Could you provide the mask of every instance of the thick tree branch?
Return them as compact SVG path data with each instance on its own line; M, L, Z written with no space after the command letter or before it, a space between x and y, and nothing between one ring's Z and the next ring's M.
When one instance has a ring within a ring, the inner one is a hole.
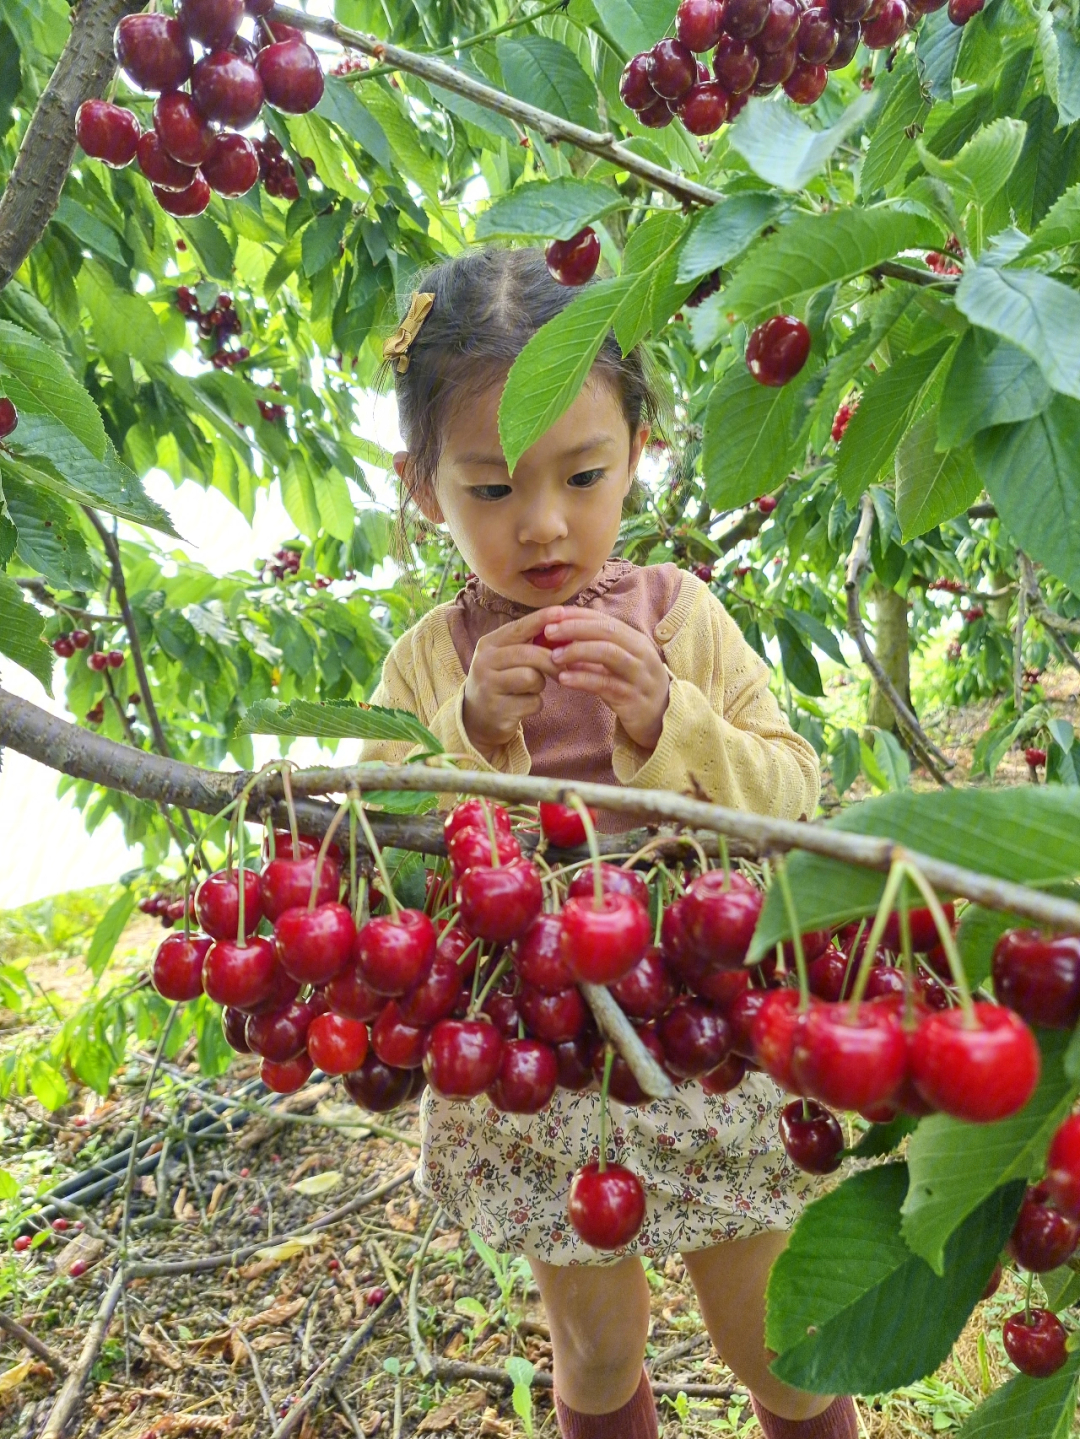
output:
M75 151L75 114L84 99L102 97L114 74L113 31L122 16L144 8L144 0L83 0L74 11L71 36L36 107L0 202L0 289L4 288L40 239L55 210Z
M0 1310L0 1329L41 1359L63 1378L68 1372L68 1366L64 1360L22 1325Z

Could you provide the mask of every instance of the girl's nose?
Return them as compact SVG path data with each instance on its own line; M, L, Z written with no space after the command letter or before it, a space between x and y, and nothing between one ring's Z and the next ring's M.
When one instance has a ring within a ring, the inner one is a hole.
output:
M524 514L519 525L518 535L519 543L536 546L549 545L567 537L568 529L565 514L559 506L549 503L538 503L529 507Z

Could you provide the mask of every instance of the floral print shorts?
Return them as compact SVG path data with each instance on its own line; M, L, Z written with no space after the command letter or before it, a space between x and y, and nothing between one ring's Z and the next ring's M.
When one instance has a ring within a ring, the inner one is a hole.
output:
M612 1263L632 1253L658 1259L764 1231L790 1229L805 1204L822 1192L822 1181L793 1167L776 1132L779 1113L787 1099L769 1077L753 1072L730 1094L709 1097L698 1085L683 1085L674 1097L636 1108L612 1102L608 1159L631 1167L646 1187L646 1219L634 1243L613 1253L594 1250L579 1239L567 1220L568 1189L575 1169L596 1158L599 1134L599 1095L558 1091L550 1106L536 1116L504 1115L483 1100L452 1103L426 1090L421 1103L422 1150L415 1182L459 1224L475 1232L496 1251L528 1254L555 1265Z

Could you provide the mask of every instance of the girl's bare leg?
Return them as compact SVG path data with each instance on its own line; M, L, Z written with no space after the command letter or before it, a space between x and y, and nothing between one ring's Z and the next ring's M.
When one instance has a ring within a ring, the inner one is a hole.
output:
M640 1260L630 1257L606 1266L554 1266L530 1256L529 1261L544 1304L550 1327L556 1389L566 1405L582 1414L609 1414L628 1403L640 1386L650 1315L648 1284Z

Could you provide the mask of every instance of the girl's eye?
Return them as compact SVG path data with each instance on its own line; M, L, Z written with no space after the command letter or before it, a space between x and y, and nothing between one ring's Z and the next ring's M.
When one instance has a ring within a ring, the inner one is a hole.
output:
M471 494L476 498L483 501L491 501L503 498L511 493L510 486L494 484L471 487Z
M603 469L592 469L575 474L570 478L569 483L573 488L589 488L603 478L604 473Z

